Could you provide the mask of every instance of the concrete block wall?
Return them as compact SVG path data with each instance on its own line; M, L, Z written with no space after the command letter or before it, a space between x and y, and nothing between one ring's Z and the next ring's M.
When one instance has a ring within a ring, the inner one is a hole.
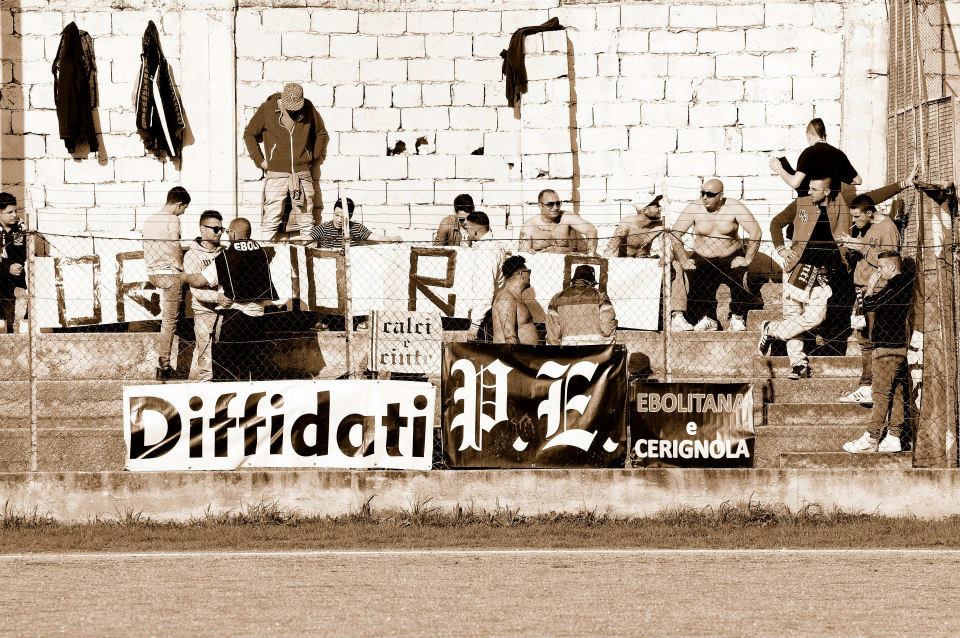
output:
M31 0L0 13L3 50L3 182L16 188L29 183L42 231L132 233L169 187L181 183L194 193L195 205L183 224L188 235L204 207L259 218L260 174L244 150L240 133L257 105L288 81L300 81L320 112L332 137L321 183L329 204L341 184L361 206L360 218L375 228L422 237L446 214L456 193L470 191L498 226L520 227L541 187L555 187L565 199L577 196L580 213L599 224L609 224L632 211L628 201L636 189L662 177L674 213L696 194L701 178L718 175L730 196L744 199L762 223L789 201L790 191L766 166L770 153L795 159L805 145L803 126L811 116L824 118L832 141L843 146L870 186L884 180L886 25L883 1L838 0L807 2L730 1L589 3L570 0L524 0L508 3L344 0L337 3L244 1L238 9L215 0L190 0L171 5L152 0L125 1L123 11L106 11L88 0L72 2ZM72 19L94 36L100 69L101 117L109 160L102 167L92 158L76 164L57 137L50 68L62 27ZM196 142L186 149L183 172L144 156L134 128L131 102L143 29L152 17L160 27L164 48L179 83ZM567 30L527 38L527 63L532 81L518 120L506 102L499 54L515 29L557 16ZM398 139L406 143L410 155L386 156ZM419 154L413 151L419 137L428 141Z
M158 4L112 10L108 7L69 2L12 7L5 4L2 13L4 74L2 182L20 197L29 196L40 230L51 235L72 235L92 232L114 236L135 236L146 214L157 210L169 188L180 183L198 195L198 204L230 210L235 206L235 164L223 150L233 146L232 122L234 117L234 87L233 69L233 15L197 3L173 9ZM139 76L142 34L152 19L160 32L162 46L179 88L195 142L184 150L183 172L146 154L135 126L134 97ZM61 30L72 21L93 37L98 72L101 154L72 159L60 138L55 108L51 67L59 45ZM202 208L195 205L184 221L194 227ZM54 245L70 251L70 240L54 239Z

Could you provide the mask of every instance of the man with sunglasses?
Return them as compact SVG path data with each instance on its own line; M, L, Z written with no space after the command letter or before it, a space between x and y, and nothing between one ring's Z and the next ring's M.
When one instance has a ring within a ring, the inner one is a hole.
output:
M218 291L207 287L192 286L190 290L194 317L195 348L190 371L190 379L208 381L213 379L212 348L217 318ZM222 251L221 241L224 229L222 214L214 210L206 210L201 214L199 223L200 233L184 256L184 273L199 273L209 266Z
M672 228L671 235L675 259L688 274L689 286L685 320L697 331L717 330L719 326L716 295L720 284L727 284L731 294L729 330L746 331L745 316L752 298L746 286L748 267L757 252L761 235L760 226L750 212L740 201L723 197L724 185L719 179L709 179L702 184L699 202L689 204L680 215ZM692 227L694 232L693 257L688 257L680 237ZM674 323L684 324L677 321L677 314L683 309L673 308ZM739 235L741 227L749 238L742 240Z
M594 225L581 218L578 214L562 210L559 195L553 189L544 189L538 196L540 214L532 217L523 224L520 234L519 250L523 252L545 252L566 254L576 252L595 254L597 245L597 231Z
M466 222L468 215L474 212L475 206L472 197L468 194L458 194L453 201L454 213L445 217L440 224L434 238L434 244L440 246L460 246L466 234Z

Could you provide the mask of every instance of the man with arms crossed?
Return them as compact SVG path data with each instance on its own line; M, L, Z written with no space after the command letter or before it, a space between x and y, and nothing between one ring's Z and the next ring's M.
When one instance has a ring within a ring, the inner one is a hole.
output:
M505 260L501 269L505 284L494 296L492 307L493 321L493 343L515 343L535 345L539 344L539 335L530 312L522 298L522 292L530 286L530 270L525 264L525 257L516 254Z
M547 252L564 254L578 252L584 252L595 255L597 244L597 231L594 225L582 219L578 214L561 210L561 202L557 193L550 189L544 189L538 196L540 214L529 219L522 225L518 249L522 252Z
M696 331L717 330L719 325L716 315L716 294L720 284L725 283L731 291L730 330L735 331L746 331L745 316L752 298L746 287L747 269L758 249L761 232L760 226L747 208L738 200L725 198L723 194L724 186L719 179L711 179L704 182L700 192L700 202L689 204L679 216L671 231L675 259L688 274L689 284L686 318ZM681 238L692 226L694 231L693 257L687 257ZM741 240L738 233L741 227L748 236L748 240Z

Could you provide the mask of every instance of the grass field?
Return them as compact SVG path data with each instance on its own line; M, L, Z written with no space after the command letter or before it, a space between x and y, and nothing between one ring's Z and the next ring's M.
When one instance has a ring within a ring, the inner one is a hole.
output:
M122 513L110 519L99 519L80 524L63 524L40 514L5 510L0 521L0 552L126 551L434 548L960 548L960 516L932 521L915 518L832 511L811 505L798 511L756 503L725 503L716 508L671 510L649 518L619 518L586 510L577 514L541 514L528 516L506 506L490 512L478 512L464 506L448 512L423 501L398 512L374 512L367 506L354 513L334 518L305 516L265 502L224 514L211 514L181 523L159 522L135 513Z

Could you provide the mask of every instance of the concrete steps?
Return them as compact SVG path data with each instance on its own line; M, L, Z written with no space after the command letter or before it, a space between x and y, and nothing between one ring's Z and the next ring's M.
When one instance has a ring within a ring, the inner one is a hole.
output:
M908 452L896 454L851 454L842 452L798 452L784 453L780 455L780 468L829 469L875 469L904 470L912 468L912 453Z
M771 379L762 385L763 396L768 403L784 404L817 402L822 403L835 403L840 396L848 393L859 386L859 375L846 379L823 377L817 377L795 380L780 378Z
M755 467L780 467L783 455L801 451L805 453L841 453L843 444L860 436L864 430L863 424L804 424L796 425L762 426L757 428L757 437L755 449Z
M869 417L871 409L867 407L856 404L824 403L772 403L767 406L767 427L791 426L808 424L812 425L835 426L864 424Z

